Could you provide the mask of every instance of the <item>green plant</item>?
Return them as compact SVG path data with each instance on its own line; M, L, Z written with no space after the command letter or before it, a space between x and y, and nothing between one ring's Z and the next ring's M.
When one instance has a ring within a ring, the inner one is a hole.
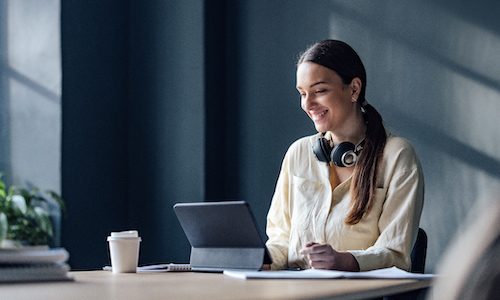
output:
M0 172L0 243L6 239L20 242L25 245L47 245L51 238L53 238L53 230L54 226L50 215L47 206L50 202L51 197L64 213L65 211L65 205L61 197L53 191L49 190L42 191L36 187L30 190L23 187L13 186L7 189L6 185L2 178L4 174Z

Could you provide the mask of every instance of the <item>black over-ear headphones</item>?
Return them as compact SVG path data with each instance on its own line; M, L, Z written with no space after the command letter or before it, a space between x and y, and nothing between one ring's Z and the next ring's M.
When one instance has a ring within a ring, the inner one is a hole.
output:
M326 163L333 162L336 166L343 167L350 167L355 164L360 153L363 148L365 141L364 139L356 145L349 142L342 142L337 145L332 149L328 140L323 137L318 137L312 148L314 154L318 160Z

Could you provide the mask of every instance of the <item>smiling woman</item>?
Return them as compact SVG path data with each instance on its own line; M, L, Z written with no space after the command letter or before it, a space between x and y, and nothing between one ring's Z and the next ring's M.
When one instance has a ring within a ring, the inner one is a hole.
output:
M366 74L360 58L352 48L343 42L334 40L325 40L315 44L302 55L297 66L297 89L301 96L301 107L313 121L318 134L302 138L292 144L285 156L268 216L267 233L269 237L267 244L273 259L272 269L291 267L346 270L351 271L368 270L394 266L404 269L410 269L410 253L416 239L423 202L424 181L420 163L412 146L409 142L386 131L379 113L365 100Z

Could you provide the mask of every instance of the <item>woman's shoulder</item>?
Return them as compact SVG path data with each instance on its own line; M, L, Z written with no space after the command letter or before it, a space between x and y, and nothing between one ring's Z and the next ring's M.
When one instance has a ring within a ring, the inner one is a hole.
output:
M414 148L412 144L406 139L388 131L386 143L384 151L384 158L387 162L391 161L395 163L396 161L401 162L406 162L412 164L419 163L418 157Z
M393 133L389 131L387 131L386 149L394 150L399 149L414 149L412 144L406 139Z
M409 148L413 149L413 145L406 139L389 131L387 131L387 136L386 147L397 148Z
M289 151L295 149L307 148L312 147L316 140L320 137L321 137L321 133L316 133L316 134L305 136L300 138L296 140L290 145L289 150Z
M286 153L285 158L286 160L297 161L304 161L308 157L313 155L312 148L317 138L321 137L321 133L311 135L302 137L294 141L289 147Z

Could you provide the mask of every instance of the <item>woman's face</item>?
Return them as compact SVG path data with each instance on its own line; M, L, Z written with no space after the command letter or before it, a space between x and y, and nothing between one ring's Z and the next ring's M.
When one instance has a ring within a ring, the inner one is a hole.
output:
M343 84L341 77L334 71L318 64L310 62L304 62L299 65L297 69L297 89L301 96L301 107L313 121L318 132L324 132L329 131L340 134L352 126L356 115L356 104L352 97L356 99L359 94L360 87L356 86L355 80L349 85Z

